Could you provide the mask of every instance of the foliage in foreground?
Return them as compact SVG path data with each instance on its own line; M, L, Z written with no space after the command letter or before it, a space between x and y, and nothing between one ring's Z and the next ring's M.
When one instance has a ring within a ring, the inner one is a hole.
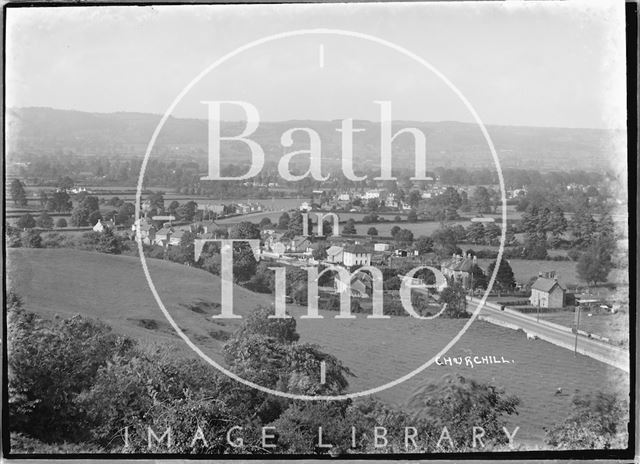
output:
M599 391L595 393L576 393L572 401L572 410L570 414L564 421L548 430L545 440L551 446L563 449L618 449L627 447L628 439L629 405L628 401L613 393Z
M398 409L374 399L333 402L307 402L277 397L235 382L197 359L185 359L166 349L142 347L132 340L115 334L105 324L78 316L66 319L45 320L24 310L18 296L8 293L9 410L13 453L113 452L226 454L233 453L361 453L474 451L471 428L480 425L485 431L484 446L505 448L507 439L502 429L508 415L517 414L518 399L494 386L451 375L417 390L405 409ZM322 352L317 346L299 342L294 319L268 319L269 309L259 307L223 348L228 368L243 378L280 391L310 395L337 395L347 391L350 371L334 357ZM581 403L596 411L608 411L608 423L583 412L569 418L581 426L592 427L587 438L553 429L549 443L562 447L595 447L607 442L595 441L595 436L618 436L620 412L625 406L599 397ZM261 428L274 427L276 449L265 449L261 442ZM411 426L420 431L414 446L407 448L405 439L398 431ZM149 426L160 437L170 427L171 447L165 441L148 443ZM231 445L227 440L227 430L235 425L242 427L241 440ZM375 426L390 430L383 447L372 435ZM333 448L318 447L318 427L323 427L323 442L334 444ZM326 383L319 383L320 362L326 363ZM438 440L445 425L451 438L439 446ZM193 440L197 430L202 430L202 439ZM353 446L353 428L357 438Z

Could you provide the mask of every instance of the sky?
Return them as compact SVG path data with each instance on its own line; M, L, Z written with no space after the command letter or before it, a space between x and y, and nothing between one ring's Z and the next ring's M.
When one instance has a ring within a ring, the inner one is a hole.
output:
M7 13L6 86L8 107L39 106L95 112L131 111L164 114L182 91L184 95L172 109L172 116L207 118L207 101L244 101L256 108L262 120L320 119L380 119L380 105L375 101L391 101L393 120L446 121L474 121L471 107L485 124L622 129L626 124L625 104L624 3L599 1L549 2L513 2L472 2L191 6L8 8ZM426 61L429 67L380 42L334 33L308 33L270 40L231 57L193 83L195 78L220 58L253 41L276 34L309 29L331 29L365 34L395 45ZM223 119L238 120L245 116L239 105L223 106Z

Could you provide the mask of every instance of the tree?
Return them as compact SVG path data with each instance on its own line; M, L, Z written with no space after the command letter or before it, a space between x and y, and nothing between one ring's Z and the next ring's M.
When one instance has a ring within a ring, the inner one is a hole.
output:
M479 213L491 213L491 200L489 192L486 187L479 186L473 191L472 201L478 212Z
M259 239L261 232L259 227L255 224L247 221L243 221L230 227L228 232L229 238L234 239Z
M390 235L394 238L401 229L402 231L402 228L397 225L396 225L392 227L390 231Z
M378 234L378 230L374 227L370 227L367 232L367 235L372 236L377 236Z
M234 242L233 259L233 278L235 282L243 282L248 280L256 273L257 263L252 248L248 243L244 242Z
M463 199L455 188L451 187L447 187L442 195L438 196L438 200L442 202L443 206L452 208L456 211L462 204ZM466 198L466 193L464 193L464 197Z
M66 177L59 178L57 182L57 188L62 191L66 191L71 189L75 186L75 181L71 178L68 176L64 176Z
M36 222L34 218L28 213L26 213L19 218L16 224L18 228L23 229L28 229L32 228L36 226Z
M408 214L407 219L407 221L413 223L417 222L418 217L416 211L412 209Z
M322 237L327 237L333 233L333 221L325 220L323 220L322 225L323 223L323 228L322 233L323 233Z
M560 207L555 207L551 213L548 224L549 230L552 236L552 245L557 246L562 236L566 231L568 227L568 224L563 211Z
M483 243L485 234L485 229L482 223L478 222L474 222L467 228L466 236L467 240L475 244Z
M402 229L395 235L394 239L399 245L404 246L410 246L413 241L414 236L412 231L408 229Z
M99 198L96 196L89 195L85 195L79 203L83 205L92 213L96 211L99 211Z
M588 247L591 243L597 230L597 224L593 217L589 211L587 206L584 206L576 212L571 222L570 227L574 237L576 246L583 249Z
M131 203L123 203L118 209L114 217L115 224L122 224L129 225L132 219L133 214L135 214L135 206Z
M34 437L51 441L77 441L88 434L87 424L82 419L82 408L73 400L82 392L91 387L101 366L105 366L107 360L123 354L131 348L132 342L115 335L104 323L78 316L66 319L43 320L34 314L24 311L19 304L12 304L7 312L8 325L7 336L11 354L8 359L8 390L13 402L9 412L12 431L25 432Z
M484 234L485 240L489 245L493 245L498 243L501 235L501 228L496 223L492 222L486 225L484 229Z
M323 260L327 258L327 249L328 247L326 243L322 242L318 242L313 246L312 253L312 257L318 261Z
M456 254L458 248L455 236L453 232L450 228L440 228L433 232L431 236L434 243L434 250L440 258L451 257L455 252Z
M297 210L292 213L288 225L288 231L286 235L288 238L292 238L296 236L300 236L303 235L303 220L304 218L303 213ZM313 223L310 217L307 218L308 233L310 234L313 229Z
M410 206L414 209L418 207L420 202L422 198L420 192L416 190L412 190L409 194L407 201Z
M148 200L150 205L150 209L154 209L158 212L163 212L164 210L164 196L163 192L154 192L149 196Z
M64 228L68 226L67 222L65 218L60 218L56 220L55 225L58 228Z
M413 245L415 250L421 255L423 255L432 251L434 244L433 239L427 236L420 236L415 240Z
M36 223L37 227L45 229L49 229L53 227L53 219L48 215L46 211L43 211L39 216L36 221Z
M33 229L27 229L20 234L20 242L22 247L29 248L42 248L42 240L41 236L39 232Z
M476 264L474 264L471 271L472 285L473 290L480 289L486 289L488 282L488 278L485 274L481 267Z
M66 191L60 190L62 191L57 191L52 194L47 201L46 208L47 211L65 212L71 211L73 205L71 199L69 195Z
M608 278L609 273L613 267L611 259L610 251L607 244L599 241L592 244L580 257L576 265L576 270L579 278L588 283L595 285L599 282L606 282Z
M482 427L485 433L483 441L499 444L506 444L508 440L503 430L507 424L505 416L517 414L517 407L520 402L519 398L513 395L506 395L503 390L489 383L482 383L459 375L447 374L438 382L429 384L419 388L411 397L408 404L415 418L425 418L439 430L446 426L453 443L459 447L471 449L473 437L469 432L474 427ZM447 444L449 440L443 440L443 444Z
M465 318L470 316L466 311L466 293L460 282L454 282L453 284L444 288L440 294L440 304L447 304L447 307L443 314L444 317L453 318Z
M102 220L102 215L99 210L95 210L90 213L87 221L90 226L94 226L95 225L101 220Z
M279 218L277 228L280 229L288 229L290 220L290 217L288 213L284 212Z
M174 200L169 204L168 209L168 213L171 215L175 215L176 213L176 211L180 206L179 202L175 200Z
M343 229L342 233L346 235L352 235L357 234L357 231L355 225L355 220L351 217L346 223Z
M123 250L123 245L121 237L115 235L111 228L107 227L100 235L100 237L96 249L99 252L110 254L121 254Z
M281 319L268 318L274 314L274 309L262 306L261 305L247 316L243 326L240 330L239 336L244 336L250 334L260 335L273 338L280 343L289 344L298 341L300 337L296 330L296 318Z
M379 200L376 198L372 198L368 200L366 207L369 211L377 211L379 207Z
M609 213L605 213L597 224L596 232L597 236L597 240L611 252L612 254L615 250L615 245L616 241L615 234L615 226L612 218Z
M626 448L628 444L629 406L628 401L619 397L614 393L598 391L594 393L576 393L572 401L572 409L568 417L548 430L544 441L550 445L562 449L574 450L579 449L607 449Z
M269 217L265 217L260 221L259 226L261 229L265 229L273 227L273 225L270 218Z
M498 290L507 291L511 291L515 286L515 279L513 271L509 263L506 259L502 259L499 266L494 283ZM490 278L493 274L496 265L496 261L494 261L488 265L487 276Z
M24 184L18 179L14 179L11 184L11 195L15 205L22 207L26 206L28 202L26 192L24 188Z
M71 224L75 227L84 227L89 225L89 217L91 213L87 206L81 203L74 208L71 214L71 219L70 217Z
M41 190L39 194L39 201L41 208L46 208L49 198L49 196L47 192L43 190Z
M190 222L193 221L197 208L197 204L193 201L189 201L184 204L180 206L175 210L175 216L181 220L185 220Z

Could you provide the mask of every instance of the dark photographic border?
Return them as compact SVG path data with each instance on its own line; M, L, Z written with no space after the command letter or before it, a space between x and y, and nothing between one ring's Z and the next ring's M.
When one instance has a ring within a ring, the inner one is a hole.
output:
M361 461L424 460L469 461L554 460L620 460L631 462L639 455L636 438L637 422L636 388L636 344L639 327L635 311L629 310L630 344L630 384L629 439L627 449L615 450L520 451L459 453L355 454L341 455L338 460ZM121 453L37 454L15 454L11 452L8 425L9 418L7 356L7 282L6 231L3 227L3 315L2 352L3 365L2 372L2 426L1 445L4 458L19 460L112 460L139 460L154 461L159 459L198 460L218 460L222 461L249 460L262 461L272 459L291 461L304 459L317 461L335 459L328 455L298 454L243 454L201 455L170 453L138 454ZM637 210L638 138L637 101L638 69L638 3L626 2L625 7L626 34L627 86L627 146L629 225L629 271L631 278L629 284L631 309L640 303L636 292L638 266L636 252L638 219ZM317 2L313 0L276 1L180 2L171 1L139 2L73 2L63 1L14 2L3 5L3 83L6 83L6 19L8 11L19 8L60 7L83 7L193 5L217 5L339 3L335 0ZM3 123L3 180L6 175L6 125ZM6 115L6 86L3 86L2 105L4 115ZM6 219L6 197L3 192L3 225Z

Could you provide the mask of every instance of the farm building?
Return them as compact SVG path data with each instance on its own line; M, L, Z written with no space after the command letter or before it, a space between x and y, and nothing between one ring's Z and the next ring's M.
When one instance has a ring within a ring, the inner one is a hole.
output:
M533 284L531 288L530 304L534 306L538 306L545 308L560 308L564 306L564 301L566 290L556 279L543 277L539 277Z

